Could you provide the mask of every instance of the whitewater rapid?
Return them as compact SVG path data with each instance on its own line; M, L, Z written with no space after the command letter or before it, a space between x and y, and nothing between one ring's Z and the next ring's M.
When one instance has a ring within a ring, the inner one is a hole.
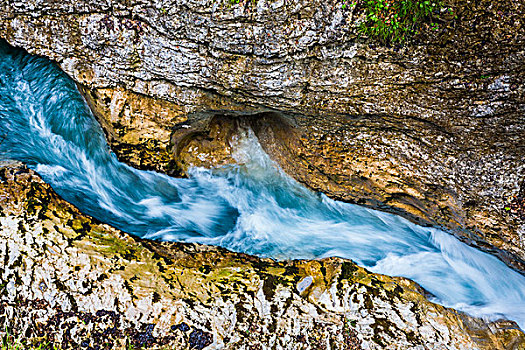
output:
M374 272L413 279L434 295L434 301L482 317L491 319L506 318L516 321L525 329L525 277L508 267L496 258L465 245L449 234L436 229L417 226L398 216L332 200L325 196L308 190L282 172L263 151L252 131L247 129L234 141L235 157L239 164L212 170L192 168L187 179L179 179L149 171L139 171L119 162L109 149L102 131L71 80L53 64L45 59L33 56L0 42L0 137L6 137L0 145L0 157L20 160L35 170L64 198L95 218L138 236L160 240L195 242L222 246L235 251L279 259L318 258L333 256L348 258Z

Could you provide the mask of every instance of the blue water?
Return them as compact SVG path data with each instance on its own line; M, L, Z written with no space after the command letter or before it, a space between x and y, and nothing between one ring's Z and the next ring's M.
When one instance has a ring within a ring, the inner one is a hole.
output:
M231 250L280 259L338 256L349 258L375 272L411 278L435 295L436 302L476 315L493 319L501 317L516 320L525 329L525 278L494 257L467 246L448 234L436 229L420 227L396 216L332 200L323 195L310 191L287 176L264 153L252 131L247 129L233 142L239 165L210 170L193 168L188 179L177 179L153 172L136 170L119 162L109 149L102 131L71 80L48 60L32 56L0 43L0 137L6 136L0 147L2 157L23 161L38 172L64 198L79 207L82 211L123 230L143 237L162 240L194 242L223 246Z

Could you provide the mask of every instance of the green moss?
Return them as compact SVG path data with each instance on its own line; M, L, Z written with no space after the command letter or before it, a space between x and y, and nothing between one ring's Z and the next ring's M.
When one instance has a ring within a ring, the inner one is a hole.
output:
M217 272L217 277L218 279L222 278L226 278L232 275L232 272L230 270L226 269L222 269Z

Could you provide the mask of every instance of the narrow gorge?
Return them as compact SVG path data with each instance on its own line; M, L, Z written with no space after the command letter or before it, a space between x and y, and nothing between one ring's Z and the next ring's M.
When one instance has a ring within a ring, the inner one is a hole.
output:
M0 66L0 244L1 271L0 314L3 342L15 335L28 346L98 349L129 348L195 349L525 349L525 221L525 126L523 2L452 2L443 5L439 26L423 29L405 44L385 44L364 35L360 29L367 19L361 3L349 7L339 2L263 1L232 3L216 1L137 1L57 2L49 0L18 2L7 0L0 8Z

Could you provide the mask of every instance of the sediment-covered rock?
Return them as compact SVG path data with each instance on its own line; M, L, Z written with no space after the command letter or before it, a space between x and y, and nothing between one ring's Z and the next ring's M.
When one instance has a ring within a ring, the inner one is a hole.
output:
M289 174L305 184L332 197L398 213L420 223L443 226L470 243L497 254L508 263L524 271L525 224L520 206L525 188L523 175L525 168L525 56L524 3L520 1L450 1L439 22L439 31L423 30L409 45L386 47L360 37L357 29L364 17L360 5L343 7L338 0L246 1L235 4L223 0L175 1L72 1L30 0L22 2L5 1L0 4L0 36L12 44L55 60L77 82L104 128L115 152L129 164L179 174L193 161L203 165L228 158L228 145L214 140L214 115L265 117L252 121L263 146ZM200 157L189 151L198 148Z
M7 165L0 169L0 258L3 262L0 272L0 325L2 332L7 328L31 343L50 342L64 349L166 348L179 349L397 349L525 349L525 336L512 321L486 322L429 302L418 285L406 279L373 274L347 260L332 258L320 260L279 262L231 252L221 248L192 244L155 242L137 239L88 217L60 198L32 171L20 165Z

